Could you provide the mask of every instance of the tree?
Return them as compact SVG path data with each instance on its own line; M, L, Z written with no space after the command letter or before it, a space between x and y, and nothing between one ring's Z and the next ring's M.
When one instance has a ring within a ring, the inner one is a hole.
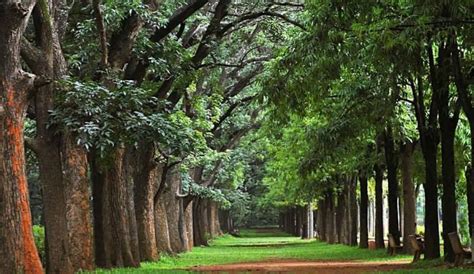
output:
M0 237L2 244L0 248L0 262L3 273L42 273L43 271L36 247L33 239L31 217L29 205L28 190L25 171L25 159L23 137L23 133L25 115L28 104L28 98L34 88L36 77L22 70L20 56L20 42L35 2L31 1L25 3L18 1L3 1L0 5L0 50L2 54L0 58L2 65L0 69L0 125L1 129L0 142L0 149L1 153L0 160L0 177L2 182L0 189L0 207L1 213L0 224L1 228Z

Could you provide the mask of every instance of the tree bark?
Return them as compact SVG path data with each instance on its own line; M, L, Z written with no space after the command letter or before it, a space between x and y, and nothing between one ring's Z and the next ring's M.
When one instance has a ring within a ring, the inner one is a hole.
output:
M400 244L400 236L398 212L398 182L397 177L398 161L396 156L394 140L393 139L393 134L391 126L387 126L384 136L385 150L385 154L388 176L388 193L389 215L389 233L392 234L395 240L396 244Z
M384 238L383 215L383 170L380 164L376 164L374 167L375 177L375 209L376 213L375 220L375 240L376 248L385 248Z
M167 179L167 183L169 190L163 196L164 201L165 199L165 204L167 216L170 241L171 246L171 250L175 253L180 253L186 251L188 246L184 216L184 207L182 199L176 196L181 187L181 180L180 175L177 169L171 170Z
M43 197L47 250L46 266L48 273L73 273L79 270L92 270L94 266L92 227L90 212L90 196L87 161L87 154L84 148L78 147L74 136L67 132L58 135L56 128L50 126L50 114L54 107L54 100L58 87L53 83L48 83L37 88L34 104L37 131L37 135L34 141L40 169L40 178L43 188ZM58 80L67 74L67 64L61 49L59 29L62 24L66 24L67 16L62 16L63 11L56 10L64 3L52 4L46 0L46 5L37 5L34 10L35 28L37 29L36 40L37 48L24 41L22 48L22 54L23 58L33 72L45 79L51 79ZM53 10L49 11L48 6L52 6Z
M336 241L339 243L343 243L343 234L344 224L345 214L344 216L345 210L345 193L346 192L342 191L338 194L337 198L336 217L336 233L337 237Z
M358 242L357 243L358 225L358 216L357 201L356 197L357 177L353 176L350 180L349 193L349 202L350 224L349 228L350 228L349 234L350 238L350 245L353 246L357 246Z
M326 221L327 209L326 205L327 205L326 199L327 199L325 196L324 198L319 200L318 203L318 216L317 220L318 220L317 224L319 239L322 241L326 241Z
M403 231L403 245L404 251L410 254L412 253L412 246L410 242L408 236L416 234L416 204L415 187L412 179L413 177L413 155L415 144L413 143L407 143L402 146L401 151L401 171L403 191L403 212L404 216Z
M362 248L368 248L368 185L367 176L362 172L361 171L359 176L360 188L360 196L361 194L360 203L360 236L359 247Z
M185 208L185 218L186 232L188 240L188 244L187 249L188 251L192 250L194 244L194 240L193 221L193 202L190 202ZM227 218L225 221L226 221L227 224Z
M126 170L125 152L125 148L114 148L112 153L108 154L110 158L106 162L107 164L99 162L106 160L94 158L96 169L100 174L93 177L100 180L94 182L95 186L95 194L99 194L99 196L94 196L95 208L98 211L93 214L103 217L99 220L95 219L100 225L101 230L96 229L96 254L100 256L97 259L97 264L102 267L108 268L113 267L139 267L139 261L137 249L138 247L135 242L135 230L133 222L134 217L130 216L135 212L130 200L133 195L130 191ZM100 250L104 252L103 256L97 252ZM97 246L97 243L102 244L102 246Z
M28 100L28 94L33 87L34 77L23 72L21 68L20 57L20 42L35 1L31 1L27 6L21 4L16 1L7 0L0 3L0 53L0 117L0 164L0 227L0 257L1 273L42 273L43 271L38 253L33 239L31 215L29 204L28 189L25 171L25 160L23 139L24 135L23 129Z
M141 144L135 154L135 168L134 177L135 189L134 193L135 205L135 210L137 226L137 231L139 244L140 260L143 261L156 261L159 257L156 240L155 225L154 194L156 192L158 181L161 176L160 168L154 163L154 148L145 144Z
M163 199L159 199L155 204L154 208L155 216L155 228L157 248L159 252L163 252L166 253L171 254L172 252L170 241L168 223L166 211L165 203Z
M334 200L332 191L329 191L326 195L327 199L326 200L327 205L326 206L326 212L327 210L326 217L326 237L327 243L332 244L334 244L336 239L335 229L334 214Z
M450 49L442 46L439 49L438 64L437 68L433 68L432 83L433 89L438 94L439 106L439 118L441 137L442 178L443 184L442 206L444 249L444 255L445 261L454 262L454 253L447 235L448 233L457 231L457 211L455 189L456 180L455 175L455 160L454 145L455 133L459 117L460 105L456 103L453 111L451 111L450 102L450 90L449 68L448 57Z

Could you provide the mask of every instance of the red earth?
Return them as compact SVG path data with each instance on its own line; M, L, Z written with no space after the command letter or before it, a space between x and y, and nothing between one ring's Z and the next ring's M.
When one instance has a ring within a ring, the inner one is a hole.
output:
M354 274L358 273L379 272L404 269L408 268L410 263L406 261L378 262L350 261L315 261L293 260L272 260L268 261L265 261L242 263L208 266L204 266L194 267L188 270L207 273L347 273Z

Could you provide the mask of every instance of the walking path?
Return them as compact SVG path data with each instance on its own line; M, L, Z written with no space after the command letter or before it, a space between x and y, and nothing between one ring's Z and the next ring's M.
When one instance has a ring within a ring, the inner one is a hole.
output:
M353 274L357 273L378 272L406 269L409 263L405 261L377 262L349 261L332 261L328 260L324 261L283 260L272 260L270 261L248 263L240 263L223 265L211 266L194 267L190 270L201 272L212 273L219 273L223 272L228 273L308 273L348 273Z

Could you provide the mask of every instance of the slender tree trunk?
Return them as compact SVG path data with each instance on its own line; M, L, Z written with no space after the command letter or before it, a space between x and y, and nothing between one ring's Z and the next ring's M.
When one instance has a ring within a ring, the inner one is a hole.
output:
M469 230L470 235L472 236L474 232L474 181L473 183L474 177L474 169L470 166L468 166L465 171L466 177L466 184L467 190L466 188L467 196L468 208ZM473 154L474 149L471 149L471 154ZM474 138L474 136L470 138Z
M400 244L400 236L398 212L398 185L397 174L398 162L396 157L395 146L393 136L392 128L388 126L385 132L385 152L386 162L388 174L388 192L389 214L389 233L392 234L395 240L396 244Z
M33 76L25 73L21 70L20 55L20 42L35 1L22 5L15 1L8 0L0 3L0 120L0 232L0 257L1 273L43 273L39 256L33 238L31 216L29 204L28 189L25 171L25 160L23 139L24 135L23 129L28 100L28 94L33 88Z
M364 173L360 173L359 177L360 187L360 193L361 197L360 202L360 238L359 247L364 248L368 248L368 186L367 177Z
M190 202L185 208L185 220L186 230L188 241L188 245L187 249L188 251L192 250L194 244L194 240L193 223L193 202ZM225 219L226 223L227 223L227 218ZM228 223L226 226L229 225Z
M298 237L301 237L302 228L301 207L299 206L297 206L295 207L296 223L294 235Z
M411 143L407 143L402 146L401 153L402 151L401 160L401 170L403 190L403 212L404 216L403 233L403 245L404 251L410 254L412 253L412 246L409 240L408 236L416 234L416 208L415 187L412 179L413 175L413 155L415 144Z
M337 242L339 243L343 243L343 227L344 227L343 223L344 217L345 219L344 213L345 207L344 209L345 201L345 195L344 191L342 191L338 194L337 198L336 217L336 228Z
M326 217L328 209L327 208L327 197L322 198L324 199L319 200L318 205L319 203L318 210L318 221L317 225L319 238L322 242L327 240L326 235Z
M307 212L306 211L307 216L308 226L307 238L309 239L313 239L314 235L314 219L312 205L313 204L309 203L308 204L306 208Z
M375 240L376 248L385 248L384 239L383 215L383 172L382 167L377 163L374 167L375 177L375 212L376 210L375 217Z
M349 201L350 199L349 205L350 203L350 245L353 246L357 246L358 223L358 217L357 202L356 197L357 177L354 177L350 179L349 197L350 195Z

